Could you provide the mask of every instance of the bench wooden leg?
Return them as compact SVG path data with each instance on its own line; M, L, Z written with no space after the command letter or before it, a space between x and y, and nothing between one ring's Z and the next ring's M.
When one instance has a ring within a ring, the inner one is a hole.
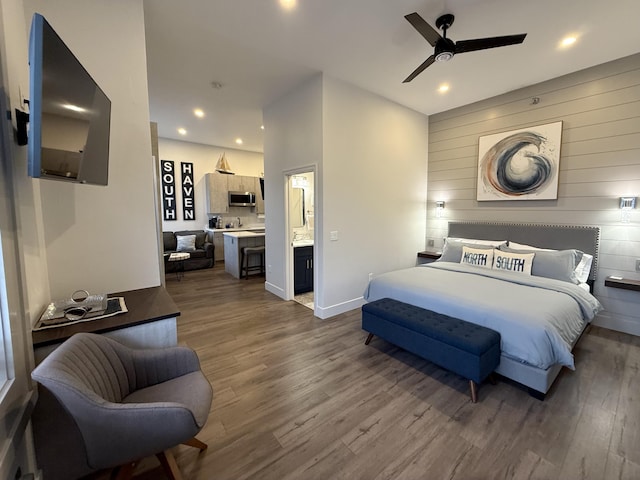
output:
M472 380L469 380L470 389L471 397L472 402L475 403L477 402L477 387L476 383Z
M374 335L371 333L370 332L365 342L365 345L368 345L373 337Z

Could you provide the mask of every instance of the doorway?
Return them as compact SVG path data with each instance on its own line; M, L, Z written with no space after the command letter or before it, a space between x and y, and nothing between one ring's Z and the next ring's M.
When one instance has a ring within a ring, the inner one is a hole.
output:
M315 305L314 288L315 275L314 270L315 238L315 174L312 170L293 173L287 176L287 203L289 250L290 279L291 293L290 298L299 303L313 310Z

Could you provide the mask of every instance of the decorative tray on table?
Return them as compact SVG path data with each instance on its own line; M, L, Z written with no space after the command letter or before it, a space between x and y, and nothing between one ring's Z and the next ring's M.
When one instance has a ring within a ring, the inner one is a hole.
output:
M126 312L128 311L125 304L123 297L118 297L108 298L107 294L90 295L86 290L78 290L72 294L70 298L53 302L48 305L33 329L37 330L102 318Z

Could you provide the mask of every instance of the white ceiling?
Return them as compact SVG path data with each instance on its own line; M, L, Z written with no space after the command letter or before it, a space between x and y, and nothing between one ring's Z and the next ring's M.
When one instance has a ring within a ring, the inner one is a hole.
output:
M350 83L426 114L433 114L618 58L640 52L640 0L297 0L297 7L287 12L279 6L279 0L144 0L151 121L157 122L161 137L259 152L263 151L262 109L294 87L319 72ZM410 83L401 82L434 51L423 37L403 18L414 10L435 27L435 18L444 13L453 13L456 21L447 34L453 41L522 33L528 34L524 44L456 55L449 63L435 63ZM560 49L557 44L567 34L577 35L578 40L572 48ZM451 85L450 91L443 95L436 90L443 81ZM193 109L198 107L206 111L203 120L193 116ZM178 127L187 128L187 136L178 135ZM242 147L235 144L237 136L244 140ZM220 82L223 88L215 89L212 82Z

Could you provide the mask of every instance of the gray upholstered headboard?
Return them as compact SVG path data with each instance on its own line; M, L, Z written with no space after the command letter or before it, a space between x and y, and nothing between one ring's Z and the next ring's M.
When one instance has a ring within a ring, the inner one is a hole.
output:
M594 256L589 278L591 281L595 280L597 273L600 233L600 227L586 226L535 224L486 222L449 222L449 229L448 236L489 240L510 240L515 242L544 248L559 249L574 248Z

